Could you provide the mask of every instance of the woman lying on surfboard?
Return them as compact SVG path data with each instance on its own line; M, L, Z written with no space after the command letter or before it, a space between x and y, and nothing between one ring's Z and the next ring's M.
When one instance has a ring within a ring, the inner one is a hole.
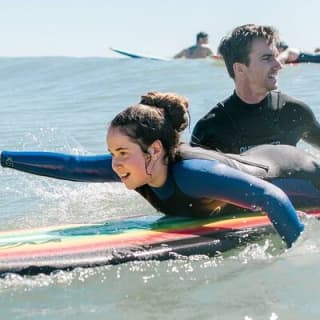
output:
M289 248L298 237L304 228L288 195L294 204L301 207L307 203L320 204L320 193L312 180L318 173L319 164L310 156L294 147L284 146L265 146L257 147L241 155L230 155L188 146L180 143L180 135L189 124L188 101L183 97L175 94L153 92L142 96L140 103L132 106L119 113L112 121L107 133L107 142L109 154L90 156L82 156L45 152L23 152L3 151L1 157L1 166L7 167L35 174L68 180L96 182L123 182L127 188L137 191L158 210L169 215L204 217L235 210L235 207L266 212L277 231ZM296 185L299 189L297 193Z

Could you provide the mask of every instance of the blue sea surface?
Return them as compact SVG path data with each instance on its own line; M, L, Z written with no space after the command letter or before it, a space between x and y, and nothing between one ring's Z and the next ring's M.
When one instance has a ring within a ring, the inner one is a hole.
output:
M137 262L114 266L58 272L51 275L42 275L25 277L10 275L0 280L0 301L1 319L55 319L81 320L88 319L203 319L275 320L320 319L320 307L318 299L320 277L320 230L319 223L311 219L306 221L306 232L293 248L279 254L271 238L214 258L198 257L168 261ZM195 122L219 101L231 94L234 87L223 66L217 65L210 61L157 61L126 59L96 58L43 57L39 58L0 58L0 150L40 150L82 154L96 154L106 152L105 136L108 123L122 109L138 102L141 95L150 91L171 91L187 96L190 102L191 126L184 135L184 140L188 140ZM34 176L0 167L0 206L1 230L19 229L70 223L90 223L104 221L109 217L142 214L155 214L154 209L135 193L127 190L120 184L93 184L69 182ZM280 73L279 87L282 91L307 103L320 120L320 64L306 64L286 67ZM298 146L317 155L317 151L302 143Z

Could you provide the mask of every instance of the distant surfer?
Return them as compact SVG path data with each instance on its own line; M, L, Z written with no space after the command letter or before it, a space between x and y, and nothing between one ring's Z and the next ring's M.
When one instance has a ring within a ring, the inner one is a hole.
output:
M299 49L289 47L285 42L281 41L280 41L277 46L280 53L279 56L280 61L285 64L292 63L320 63L320 52L316 50L320 48L316 48L314 52L306 52L302 51Z
M206 57L211 56L215 53L209 48L208 43L208 34L204 32L199 32L196 37L196 44L188 48L184 49L180 52L174 56L174 59L184 58L189 59L195 59L208 58Z

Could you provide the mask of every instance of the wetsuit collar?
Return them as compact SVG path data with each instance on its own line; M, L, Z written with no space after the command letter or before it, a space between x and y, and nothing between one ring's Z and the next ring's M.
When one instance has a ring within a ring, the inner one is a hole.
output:
M269 92L265 98L258 103L251 104L247 103L240 98L237 94L236 91L234 91L232 99L233 98L235 102L235 105L237 105L237 107L240 107L249 111L253 111L261 109L263 107L268 105L268 102L270 98L271 93Z
M164 184L160 187L150 187L153 192L161 199L166 199L170 197L173 193L175 189L175 185L170 168L169 170L167 178L167 179Z

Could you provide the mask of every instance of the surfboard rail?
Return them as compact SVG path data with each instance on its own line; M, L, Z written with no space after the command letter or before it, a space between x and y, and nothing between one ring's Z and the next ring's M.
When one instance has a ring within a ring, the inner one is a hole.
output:
M130 52L125 50L119 49L112 47L109 48L109 49L114 52L127 57L135 59L145 59L152 60L165 61L172 60L167 58L152 56L144 55L137 53Z
M166 217L162 215L140 216L111 219L103 223L95 224L74 224L43 228L0 232L0 275L2 276L8 273L17 273L23 275L33 275L41 273L49 273L56 270L71 270L77 267L93 267L107 265L113 265L140 260L164 260L173 259L180 256L201 255L213 256L217 254L246 244L274 232L273 228L267 216L261 213L248 212L232 215L218 216L208 219L198 219L178 217ZM307 212L310 215L320 219L320 209Z

